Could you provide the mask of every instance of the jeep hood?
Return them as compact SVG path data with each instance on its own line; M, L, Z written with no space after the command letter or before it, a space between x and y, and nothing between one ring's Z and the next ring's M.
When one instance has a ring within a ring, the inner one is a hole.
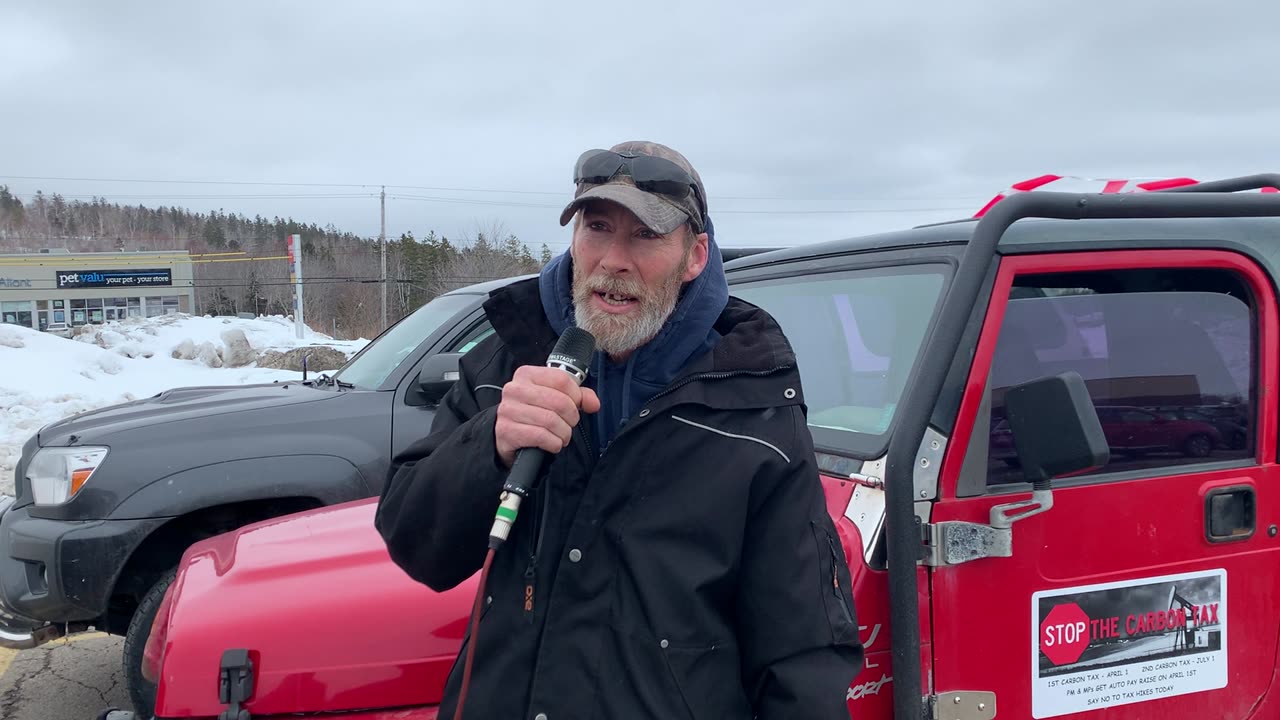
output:
M332 399L339 395L338 391L317 389L294 382L235 386L199 386L170 389L150 397L97 409L74 415L46 426L39 433L39 445L44 446L69 444L68 439L75 434L85 443L99 442L106 437L126 430L193 419Z
M217 669L224 650L247 648L255 664L256 688L247 709L255 715L431 705L437 704L465 631L479 575L446 593L437 593L407 577L390 559L374 524L376 497L264 521L193 545L185 554L170 593L157 703L158 716L214 717L226 707L218 703Z

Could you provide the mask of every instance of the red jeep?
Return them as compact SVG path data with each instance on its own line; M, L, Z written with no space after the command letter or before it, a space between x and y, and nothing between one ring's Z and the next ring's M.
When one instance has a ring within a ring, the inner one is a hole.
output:
M1280 276L1280 195L1240 191L1280 186L1280 176L1266 175L1129 194L1029 192L1006 197L973 219L751 256L727 266L733 293L774 313L795 345L810 399L809 414L828 498L849 562L867 662L846 692L853 718L1280 718L1280 689L1273 690L1280 636L1280 469L1277 465L1280 369L1277 281ZM392 564L373 525L374 500L271 520L199 543L188 550L156 621L145 672L158 679L158 718L431 718L464 637L476 579L443 594L414 583Z

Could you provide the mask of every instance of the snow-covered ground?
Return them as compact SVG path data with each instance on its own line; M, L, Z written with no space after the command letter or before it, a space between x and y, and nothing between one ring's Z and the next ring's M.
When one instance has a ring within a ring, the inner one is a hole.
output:
M226 339L227 331L242 330L255 357L268 349L283 352L300 346L324 345L353 356L368 340L338 341L308 329L301 341L297 338L292 320L280 316L251 319L200 317L179 314L142 319L134 318L92 326L90 332L69 339L13 325L0 325L0 494L13 494L13 473L22 446L41 426L74 414L147 396L174 387L193 385L233 385L300 378L300 372L255 367L256 363L228 368L232 353Z

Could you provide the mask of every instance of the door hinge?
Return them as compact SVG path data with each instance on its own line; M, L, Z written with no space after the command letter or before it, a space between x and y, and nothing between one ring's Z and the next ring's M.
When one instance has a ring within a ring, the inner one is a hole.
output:
M994 692L982 691L959 691L938 694L930 697L931 712L926 716L932 720L990 720L996 717L996 696Z
M990 525L960 521L947 521L935 523L920 523L922 546L919 560L926 566L940 566L953 565L984 558L1012 556L1012 526L1017 522L1048 511L1053 507L1052 490L1034 491L1031 499L994 506L990 510Z
M254 685L254 666L247 649L229 649L224 652L221 660L219 678L219 701L229 706L218 716L218 720L252 720L249 711L241 706L253 695Z
M984 558L1012 556L1012 530L1008 528L996 528L988 525L959 521L922 523L923 556L920 562L931 567L954 565Z

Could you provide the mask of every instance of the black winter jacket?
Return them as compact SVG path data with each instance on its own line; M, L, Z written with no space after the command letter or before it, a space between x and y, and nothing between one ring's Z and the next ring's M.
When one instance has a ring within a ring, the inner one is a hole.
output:
M724 338L627 422L603 455L594 449L585 412L572 443L550 462L534 494L523 503L510 537L498 551L489 576L464 720L495 718L719 720L847 720L846 692L862 665L849 573L819 482L795 358L780 328L765 311L732 297L715 326ZM496 332L462 358L460 380L443 399L430 434L395 458L375 519L393 560L414 579L442 592L480 571L505 475L495 453L494 424L502 387L521 364L543 365L557 338L539 307L536 278L496 291L484 306ZM453 718L470 629L446 685L440 718Z

